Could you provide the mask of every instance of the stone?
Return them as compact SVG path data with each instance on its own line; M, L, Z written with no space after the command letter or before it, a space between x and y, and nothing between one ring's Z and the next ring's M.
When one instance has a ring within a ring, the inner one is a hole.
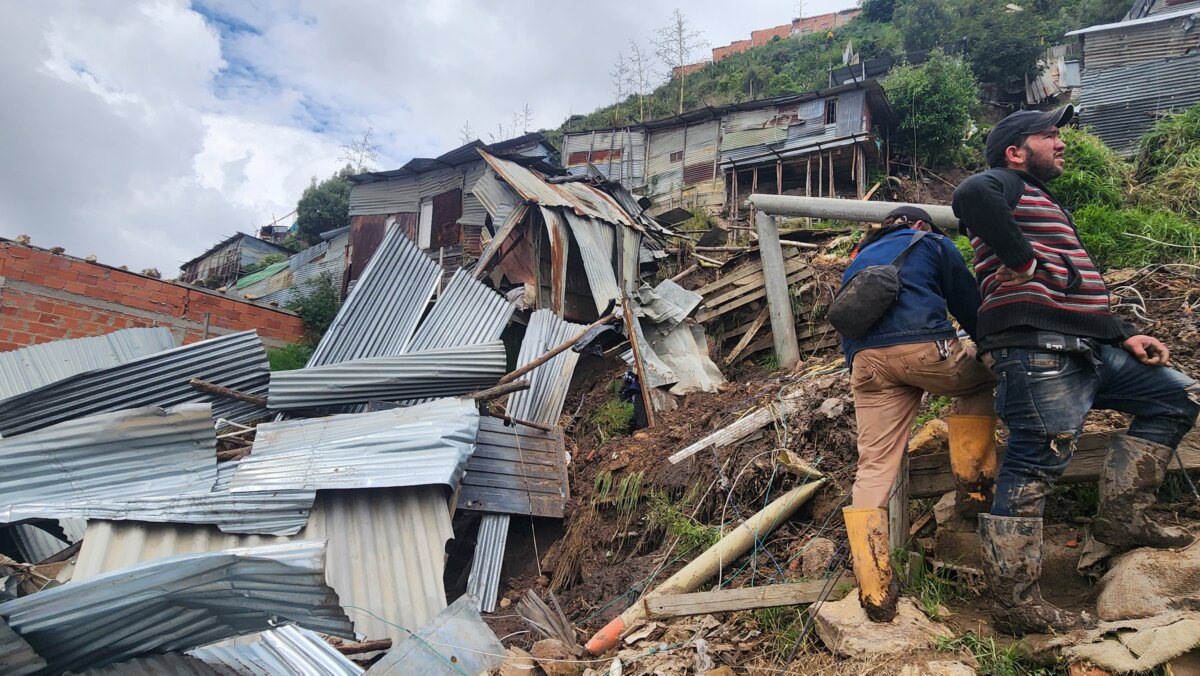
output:
M583 670L583 663L574 660L579 659L562 642L556 639L544 639L534 644L529 652L548 676L579 676Z
M830 539L817 537L812 539L805 547L801 559L801 574L807 578L817 578L822 577L828 566L829 562L835 553L836 547L835 543Z
M956 514L955 510L956 506L956 491L949 491L943 495L941 499L934 505L934 517L938 526L943 526L951 523L955 520Z
M704 672L704 676L736 676L736 673L728 666L723 665L723 666Z
M931 661L926 664L926 674L929 676L975 676L977 672L975 669L959 661Z
M948 452L948 424L943 420L935 418L921 427L909 440L909 452L913 455L942 452Z
M533 657L526 651L518 647L510 647L507 649L508 657L500 667L498 671L498 676L533 676L534 671L537 667Z
M940 636L953 637L950 629L927 618L909 598L901 598L897 605L897 616L889 623L876 623L868 620L858 598L858 594L856 589L840 601L823 603L817 610L815 626L817 634L831 651L838 655L853 658L892 656L912 651L934 649Z

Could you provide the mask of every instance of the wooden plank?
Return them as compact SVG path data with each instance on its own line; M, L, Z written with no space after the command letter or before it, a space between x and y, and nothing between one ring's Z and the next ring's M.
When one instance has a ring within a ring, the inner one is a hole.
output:
M697 313L696 318L697 322L704 322L738 308L765 297L766 293L764 285L727 304L714 308L707 308ZM807 267L787 276L786 283L790 285L813 276L813 271Z
M700 294L703 298L703 304L707 307L717 307L723 304L736 299L748 291L752 291L762 286L765 281L765 274L760 270L755 273L747 276L736 281L731 289L719 294ZM791 275L808 268L807 261L793 259L785 262L784 267L785 273Z
M934 453L912 456L910 468L910 494L913 498L936 497L954 489L955 485L947 452ZM1077 444L1072 460L1061 481L1065 483L1073 483L1095 481L1100 477L1108 447L1108 439L1112 433L1090 433L1082 435ZM1200 470L1200 430L1192 430L1179 445L1179 455L1188 470ZM1173 459L1167 470L1171 472L1179 472L1179 463ZM998 447L997 451L1002 461L1004 448Z
M736 345L725 359L726 366L734 363L742 352L750 343L766 321L769 315L768 310L764 307Z
M907 549L909 540L909 504L910 496L909 492L910 484L908 472L909 454L903 453L900 471L893 486L888 506L889 540L891 550L902 549Z
M643 600L648 618L656 619L754 609L759 608L808 604L817 601L825 586L831 583L828 579L807 582L778 584L735 589L722 589L702 592L662 596L651 596ZM835 588L829 598L838 599L845 595L845 590L839 590Z
M700 288L694 291L702 296L708 296L720 289L737 282L762 271L761 261L754 261ZM785 251L784 253L785 257L790 259L799 257L799 252Z

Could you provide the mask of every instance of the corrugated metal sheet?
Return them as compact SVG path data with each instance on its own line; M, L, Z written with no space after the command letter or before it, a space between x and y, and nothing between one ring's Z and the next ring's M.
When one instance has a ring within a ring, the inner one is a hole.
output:
M1161 114L1185 109L1200 102L1200 80L1195 76L1200 70L1200 53L1191 56L1100 71L1085 70L1083 78L1083 92L1079 115L1081 123L1089 127L1114 151L1128 156L1135 151L1138 138L1146 132Z
M866 92L862 90L854 90L843 93L837 98L837 135L841 137L866 132L865 124L866 120L865 111Z
M325 583L325 544L316 540L205 554L184 555L141 564L84 581L76 581L1 604L0 616L48 662L50 671L57 672L120 662L140 655L177 651L264 630L276 619L289 620L313 630L352 638L351 623L339 606L337 594Z
M1084 37L1084 66L1086 73L1185 56L1195 53L1200 46L1200 27L1196 26L1200 10L1192 10L1116 24L1112 30L1090 33Z
M460 676L492 673L507 660L507 652L490 628L483 621L471 598L464 596L443 611L430 623L416 630L415 634L398 643L366 673L372 676L406 676L414 673L423 676Z
M509 215L522 201L521 197L504 183L498 179L494 173L489 170L478 180L473 188L473 193L492 217L494 231L499 229L507 219Z
M473 451L479 422L477 406L473 400L448 398L410 407L373 412L259 424L251 454L243 460L232 482L231 492L301 489L353 489L441 484L453 488L461 477L467 459Z
M563 210L562 214L570 228L577 244L588 280L597 313L603 313L609 302L621 299L621 292L614 269L614 252L615 246L613 226L591 218L579 217L569 210ZM543 207L543 215L549 223L554 214Z
M174 339L166 327L125 329L101 336L55 341L31 346L0 354L0 399L12 397L79 373L116 365L175 347Z
M551 184L544 181L540 174L512 162L493 157L481 151L481 155L501 180L505 182L526 200L547 207L564 207L574 210L577 214L594 217L608 222L641 229L610 195L595 187L582 183Z
M392 625L418 627L431 619L446 605L443 575L446 542L453 536L445 489L439 486L320 492L305 531L289 539L328 540L326 576L353 620L357 633L370 639L391 638L395 643L408 634ZM124 522L91 521L73 571L73 583L118 568L161 557L288 541L284 538L226 535L214 527Z
M414 352L443 348L482 344L499 340L513 313L515 307L502 296L464 270L459 270L455 274L427 317L422 322L415 334L410 349Z
M0 617L0 672L9 676L23 676L43 670L46 666L46 661L34 651L32 647L22 638L12 630L4 620Z
M72 419L105 412L144 406L167 407L188 402L211 403L214 417L243 421L265 416L267 411L254 404L203 393L191 387L188 382L194 378L251 394L266 394L269 369L265 350L255 331L244 331L153 354L117 365L77 374L23 394L0 401L0 434L11 436L43 428Z
M0 463L5 469L0 479L0 524L28 519L60 517L59 506L140 496L210 492L217 479L216 440L209 404L185 404L166 410L150 406L81 418L0 441Z
M404 352L420 318L433 294L442 271L394 225L386 236L308 362L309 367L322 366L362 358L399 355Z
M568 492L566 456L561 428L550 432L523 425L508 425L498 418L481 417L475 451L467 462L466 470L460 485L458 507L462 509L557 518L563 518Z
M244 673L256 673L236 671L226 666L209 664L189 655L177 653L166 653L166 654L141 657L102 667L88 669L77 673L82 676L244 676Z
M627 188L641 187L645 182L645 130L631 129L583 132L564 135L562 153L562 165L570 173L582 173L590 162L609 180L618 181Z
M418 209L421 192L419 182L415 176L368 183L352 185L349 200L349 216L361 215L390 214L405 212L413 212Z
M508 415L517 420L553 425L558 423L567 392L579 354L569 348L531 371L527 376L531 384L529 389L514 393L509 401ZM519 353L517 367L527 365L554 347L575 337L585 326L564 321L547 308L533 312Z
M468 578L467 591L468 596L476 601L476 607L484 612L495 612L499 593L500 579L508 530L511 518L509 514L498 514L488 513L483 515L476 538L476 543L471 570Z
M1138 2L1131 10L1130 15L1136 12L1142 16L1132 17L1116 22L1091 26L1066 33L1067 36L1086 35L1093 35L1116 30L1125 30L1176 19L1182 16L1189 16L1199 11L1196 6L1200 4L1194 0L1190 2L1171 3L1177 5L1173 8L1167 3L1156 12L1148 10L1142 2ZM1142 5L1140 12L1138 5Z
M750 129L726 132L723 136L720 146L722 152L745 147L779 143L788 137L788 127L766 127L768 128Z
M227 669L234 673L255 676L277 676L292 675L315 676L355 676L363 673L363 669L339 652L331 645L313 632L291 625L286 625L277 629L263 632L257 641L246 645L224 645L201 648L191 651L191 655L215 667Z
M647 183L653 183L654 177L659 176L669 171L682 168L682 159L671 159L673 154L683 152L684 135L682 126L671 128L654 130L650 132L649 141L649 150L647 160Z
M16 524L9 527L8 532L12 538L19 555L19 560L28 563L38 563L50 557L66 548L71 544L55 536L36 526L28 524Z
M431 171L421 174L418 180L422 200L430 200L435 196L456 189L462 189L464 180L463 171L457 167Z
M506 352L504 344L499 340L485 344L440 348L395 356L361 359L325 366L272 373L268 407L273 410L310 410L368 402L374 400L401 400L467 394L493 385L505 374Z

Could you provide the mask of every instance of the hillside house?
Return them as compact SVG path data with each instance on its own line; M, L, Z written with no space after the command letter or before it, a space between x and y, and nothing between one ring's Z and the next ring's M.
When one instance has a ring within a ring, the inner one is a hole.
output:
M651 213L659 214L676 207L700 207L736 213L742 197L754 191L824 196L841 195L861 197L865 193L867 168L884 160L887 150L887 131L893 124L893 114L878 83L870 80L810 93L707 108L626 127L566 133L560 160L568 173L582 175L592 167L605 177L652 201Z
M1200 0L1138 0L1124 21L1085 28L1068 34L1078 36L1082 49L1082 90L1078 115L1081 123L1089 127L1112 149L1126 156L1135 153L1137 141L1163 113L1185 109L1200 101Z
M223 287L234 282L246 273L246 269L259 263L269 255L291 256L293 252L285 247L244 233L237 233L212 247L202 254L180 265L180 281L191 284L202 284L210 288Z

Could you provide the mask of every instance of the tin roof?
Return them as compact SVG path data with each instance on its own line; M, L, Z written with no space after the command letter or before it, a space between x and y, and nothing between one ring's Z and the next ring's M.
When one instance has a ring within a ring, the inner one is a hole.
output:
M174 348L176 344L168 328L163 327L122 329L106 335L55 341L39 344L0 354L0 399L12 397L79 373L124 363L151 354Z

